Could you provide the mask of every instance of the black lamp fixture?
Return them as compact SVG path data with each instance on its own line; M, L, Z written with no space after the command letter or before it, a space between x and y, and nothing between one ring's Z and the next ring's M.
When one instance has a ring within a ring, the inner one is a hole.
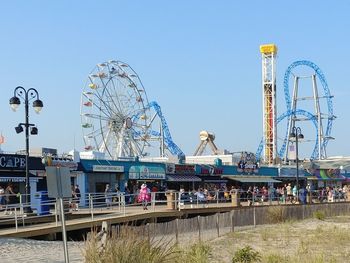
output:
M296 184L297 194L297 198L299 198L299 163L298 148L298 144L300 139L304 139L304 135L301 133L301 129L302 128L293 126L292 129L292 133L291 131L289 138L295 140L296 146Z
M15 126L15 130L17 134L18 134L22 132L23 132L23 128L20 123L16 128Z
M37 127L32 127L31 129L31 133L30 131L31 135L37 135L38 134L38 130Z
M33 107L36 113L40 113L43 107L43 102L39 99L39 95L36 89L32 88L26 89L20 86L17 86L14 91L14 95L9 101L12 110L16 111L21 103L20 97L24 101L25 107L25 123L19 123L17 127L15 127L16 133L20 133L23 132L23 125L25 129L26 143L26 177L25 184L24 207L24 212L28 214L32 212L30 204L30 195L29 172L29 127L31 127L30 134L33 135L37 135L38 131L37 127L33 124L29 124L29 101L35 99L33 102Z

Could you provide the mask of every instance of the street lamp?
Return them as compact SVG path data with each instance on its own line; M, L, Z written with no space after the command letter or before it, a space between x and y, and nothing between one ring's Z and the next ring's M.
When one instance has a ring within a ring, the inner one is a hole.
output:
M17 127L15 127L16 133L20 133L23 132L23 126L25 127L26 145L26 169L25 190L24 203L27 205L23 208L25 213L31 213L32 211L30 205L30 195L29 172L29 127L31 127L30 135L37 135L38 131L37 127L33 124L29 124L29 101L35 99L33 103L33 107L36 113L40 113L43 106L43 102L39 99L39 95L36 89L30 88L27 90L20 86L17 86L14 91L14 95L9 102L12 110L15 111L17 110L21 102L20 99L24 100L25 106L25 123L19 123Z
M292 130L289 136L291 139L295 140L296 146L296 189L297 197L299 200L299 168L298 143L299 139L304 139L304 135L301 133L301 129L302 128L293 126L292 129Z

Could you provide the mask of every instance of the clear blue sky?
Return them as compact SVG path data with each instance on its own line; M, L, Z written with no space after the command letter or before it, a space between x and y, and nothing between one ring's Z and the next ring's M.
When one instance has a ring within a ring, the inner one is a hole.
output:
M15 113L10 110L9 101L16 86L35 87L39 92L44 104L43 112L37 116L31 108L30 120L38 126L39 136L31 136L31 147L56 147L61 152L68 152L75 145L78 150L83 147L80 117L80 98L87 76L97 63L113 59L124 61L131 65L139 75L145 87L150 101L155 100L159 103L170 127L173 139L186 154L192 154L199 142L198 133L204 129L215 133L217 146L233 151L256 151L262 135L262 101L260 44L275 43L279 47L277 69L278 114L285 111L283 92L283 76L288 65L297 60L307 59L316 63L325 73L331 92L334 96L334 111L338 118L334 123L332 135L337 139L329 144L328 155L350 155L349 128L350 118L349 114L350 40L350 3L346 1L115 1L24 1L6 1L1 4L0 29L0 61L1 95L0 100L1 130L7 142L1 148L6 151L14 151L24 148L24 134L15 134L14 127L24 120L23 105L20 111ZM303 155L309 155L311 146L302 146ZM304 127L306 135L314 138L314 131Z

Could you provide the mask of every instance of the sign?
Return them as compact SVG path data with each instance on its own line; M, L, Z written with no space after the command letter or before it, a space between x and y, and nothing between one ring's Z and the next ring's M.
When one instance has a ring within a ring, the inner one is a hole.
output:
M255 154L246 152L242 152L240 161L238 163L237 171L239 172L251 174L249 173L257 173L259 172L258 165L255 158Z
M138 166L131 166L129 169L129 179L135 180L139 179L140 171L140 167Z
M51 163L52 166L67 167L71 170L77 170L78 166L78 163L73 161L74 160L62 158L52 158Z
M167 164L166 165L166 173L169 174L174 174L175 172L175 164L171 163Z
M0 182L10 182L19 183L27 181L25 177L0 177ZM31 177L30 176L29 181L34 182L38 182L39 180L39 178L35 178Z
M223 173L223 168L219 168L210 166L201 166L200 173L200 174L207 175L222 175Z
M340 169L315 169L308 172L315 176L320 180L345 180L345 177L340 173Z
M129 170L129 179L142 180L150 180L148 179L155 180L165 180L166 178L165 172L163 168L162 167L152 166L131 166Z
M296 160L296 147L293 145L289 145L288 159L291 160Z
M175 173L178 174L195 174L195 166L193 165L187 165L175 164Z
M24 156L14 155L0 155L0 168L12 168L10 169L16 168L25 169L26 165L25 157Z
M104 165L93 165L93 171L96 172L124 172L124 166L120 166Z
M70 171L68 167L59 167L47 166L46 169L47 178L47 182L48 196L53 198L72 197L71 182L70 175Z

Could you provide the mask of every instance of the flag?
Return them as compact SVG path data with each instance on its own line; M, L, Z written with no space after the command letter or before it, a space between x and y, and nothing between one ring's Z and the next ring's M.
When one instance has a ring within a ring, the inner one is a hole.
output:
M0 144L4 144L5 140L4 136L1 134L0 137Z

